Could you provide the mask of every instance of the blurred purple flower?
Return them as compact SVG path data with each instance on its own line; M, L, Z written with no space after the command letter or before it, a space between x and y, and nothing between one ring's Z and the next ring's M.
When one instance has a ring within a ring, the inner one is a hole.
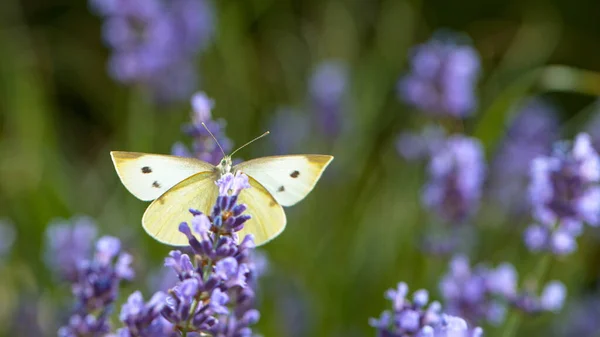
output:
M227 138L224 131L226 124L224 120L212 120L211 111L214 106L214 102L204 92L198 92L191 98L191 104L193 109L192 122L183 126L183 132L192 138L192 152L183 144L179 142L174 144L171 151L173 155L185 157L193 157L217 165L222 158L223 154L210 134L202 125L203 122L213 134L226 153L230 152L232 145L231 139Z
M399 135L396 142L396 147L398 152L404 159L412 161L415 160L424 160L429 159L436 150L442 147L446 139L446 134L443 128L433 125L428 125L420 132L404 132Z
M483 150L481 145L477 139L459 135L455 135L446 139L442 146L433 153L428 167L429 181L424 188L422 198L426 207L435 211L442 220L454 224L463 222L476 211L479 205L485 173L485 166Z
M272 137L271 138L276 150L275 152L280 155L294 153L300 149L300 145L304 144L311 131L310 121L307 115L288 107L282 107L277 110L270 122L270 127L268 128L271 132Z
M92 218L83 216L74 217L70 220L55 220L50 223L46 230L46 238L45 243L46 247L43 258L49 268L55 272L57 276L73 283L77 281L79 277L79 268L81 263L89 258L97 232L97 228L95 222Z
M0 260L10 253L15 241L16 237L16 232L14 226L10 220L4 219L0 219Z
M490 191L505 209L515 213L522 213L528 210L529 202L526 197L524 186L528 184L531 161L538 156L550 155L552 146L558 135L558 122L556 109L546 101L536 98L528 100L520 109L515 117L511 122L491 166L490 181Z
M482 336L483 332L480 328L469 328L466 322L461 318L448 315L442 312L441 305L437 302L433 302L428 305L429 299L428 292L422 289L415 292L412 297L412 301L407 298L408 294L408 286L404 283L400 281L395 289L390 289L386 292L385 297L392 302L392 310L386 310L381 314L380 318L371 318L368 323L373 327L377 329L377 336L384 337L444 337L448 336L459 337L477 337Z
M398 94L407 103L427 113L434 115L446 115L460 118L472 114L477 105L476 86L480 71L480 60L477 51L468 44L459 43L459 36L455 34L448 34L444 36L438 34L429 41L414 48L410 56L410 73L402 77L398 83Z
M166 301L167 295L160 291L154 294L152 298L145 304L141 292L137 291L130 295L127 301L122 307L121 312L119 317L120 321L124 323L125 327L120 329L112 336L117 337L176 337L180 335L172 324L162 317L161 312L166 305Z
M538 223L531 225L525 232L525 243L531 251L550 251L556 254L561 255L570 253L576 249L576 243L575 238L581 234L584 222L592 226L597 226L600 222L600 159L592 146L590 137L583 133L577 136L571 149L567 148L564 143L559 144L552 156L536 158L531 165L531 182L529 186L529 194L532 205L534 218Z
M345 99L347 94L349 77L347 66L342 61L328 60L320 63L315 69L310 80L309 89L310 95L319 126L324 134L334 137L338 135L342 127Z
M591 293L574 301L566 308L566 317L558 322L555 327L555 331L561 332L556 336L595 336L600 330L600 320L597 319L600 317L600 298L597 293Z
M93 11L104 18L103 33L104 40L113 51L109 63L110 74L117 81L128 84L142 84L148 86L154 93L156 98L167 101L184 99L197 85L195 58L207 45L213 34L213 9L207 0L175 0L171 1L159 0L89 0Z
M532 314L544 311L556 312L561 309L566 295L566 289L563 284L557 281L549 282L542 291L540 296L518 289L518 275L514 267L508 263L503 263L494 268L483 265L476 266L472 269L467 258L459 254L451 260L449 272L440 281L440 290L445 302L448 313L462 317L472 324L481 324L485 321L498 326L504 322L507 309L511 306L524 312Z
M75 261L76 269L76 280L71 280L72 286L72 292L76 299L76 304L74 312L69 320L68 324L59 329L58 335L62 337L89 336L98 336L106 334L110 331L109 319L118 293L119 287L122 280L132 280L134 273L130 266L132 259L129 254L121 252L120 241L115 237L103 236L96 242L96 251L93 258L81 257L81 260Z
M168 292L166 303L161 312L166 319L181 330L214 336L252 336L251 326L259 320L259 313L254 307L255 297L253 288L256 277L256 265L251 259L254 246L252 236L248 235L238 243L237 232L242 229L244 224L251 216L244 214L246 207L237 203L238 194L244 189L250 187L247 176L240 173L235 175L228 173L218 181L220 193L210 216L191 210L193 216L191 226L186 223L180 224L180 231L187 236L194 256L192 257L179 251L172 251L169 257L165 259L165 266L171 267L178 276L178 281Z

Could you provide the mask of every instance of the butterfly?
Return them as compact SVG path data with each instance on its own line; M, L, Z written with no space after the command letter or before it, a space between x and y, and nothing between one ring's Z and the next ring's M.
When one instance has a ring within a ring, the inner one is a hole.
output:
M304 199L313 188L326 168L333 159L331 155L290 155L263 157L247 161L233 166L231 156L240 149L257 139L265 136L268 132L239 148L230 155L224 155L218 166L193 158L132 152L112 151L110 154L119 178L128 191L140 200L151 201L142 218L143 227L148 234L160 242L176 246L188 246L188 239L177 230L181 222L189 222L192 217L190 209L198 210L206 214L210 214L219 192L215 182L226 173L235 173L240 171L248 176L251 187L242 191L237 200L248 207L246 212L252 217L238 234L241 239L247 234L253 234L255 245L261 245L273 239L283 231L286 225L286 216L282 206L291 206Z

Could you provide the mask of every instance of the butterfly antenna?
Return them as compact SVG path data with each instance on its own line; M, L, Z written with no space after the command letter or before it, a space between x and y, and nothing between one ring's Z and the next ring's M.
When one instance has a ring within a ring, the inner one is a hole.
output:
M230 157L234 155L237 151L241 150L241 149L257 140L262 138L266 136L271 133L268 131L266 131L266 132L250 141L240 147L233 152L231 153Z
M217 139L213 134L208 128L204 122L201 122L202 125L207 131L215 141L217 145L221 151L224 157L226 156L226 155L223 149L219 143Z

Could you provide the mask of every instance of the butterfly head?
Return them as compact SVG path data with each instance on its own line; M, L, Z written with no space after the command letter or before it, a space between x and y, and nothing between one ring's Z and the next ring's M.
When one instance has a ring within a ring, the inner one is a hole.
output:
M226 154L221 160L217 168L221 175L231 172L232 164L231 156L227 156Z

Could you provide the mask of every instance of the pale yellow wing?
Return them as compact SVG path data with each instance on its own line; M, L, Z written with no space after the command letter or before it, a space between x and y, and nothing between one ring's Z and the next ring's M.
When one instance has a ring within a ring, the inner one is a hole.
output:
M234 167L234 171L240 170L255 179L267 189L279 204L286 206L291 206L303 199L313 188L325 169L333 159L333 156L325 155L288 155L284 156L275 156L259 158L243 162Z
M247 212L252 218L244 224L244 228L239 233L239 239L242 240L246 234L253 234L255 244L260 245L264 244L276 237L284 230L286 223L286 216L284 210L268 191L256 180L249 176L249 181L251 188L243 190L239 196L238 202L247 206Z
M157 240L163 243L176 246L185 246L189 244L186 236L179 231L179 225L183 222L190 222L192 216L188 209L195 209L209 215L218 195L218 188L215 183L217 178L217 174L213 172L202 172L191 176L173 187L151 203L145 212L142 219L143 226L147 233Z
M135 196L141 200L148 201L155 199L183 180L197 173L207 171L212 172L215 168L213 165L193 158L189 158L167 155L162 155L130 152L112 151L110 154L119 177L124 186Z

